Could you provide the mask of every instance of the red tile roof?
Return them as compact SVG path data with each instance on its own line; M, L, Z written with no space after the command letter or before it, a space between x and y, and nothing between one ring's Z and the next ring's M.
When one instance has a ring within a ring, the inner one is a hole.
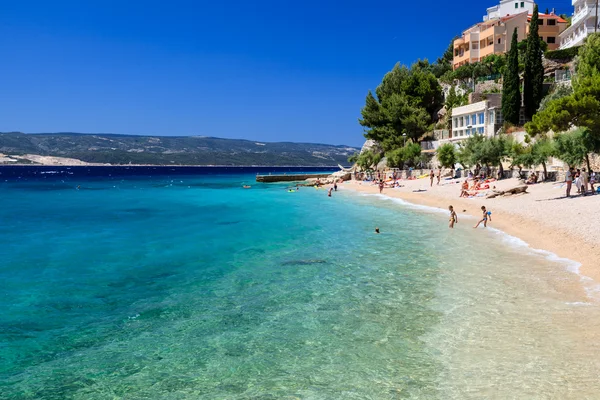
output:
M554 19L558 22L556 23L566 23L567 21L559 16L554 14L547 14L539 13L538 17L541 19ZM532 17L532 15L530 14L528 14L528 21L530 21Z

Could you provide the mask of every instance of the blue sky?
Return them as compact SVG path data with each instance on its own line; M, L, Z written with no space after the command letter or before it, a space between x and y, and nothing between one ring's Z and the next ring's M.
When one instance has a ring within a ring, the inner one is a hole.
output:
M376 87L385 73L397 62L408 64L419 58L434 60L443 53L451 38L479 20L493 1L469 0L456 3L438 0L422 1L313 1L189 1L177 0L1 1L0 9L0 131L114 133L160 135L200 135L268 141L288 141L359 145L363 143L362 130L357 121L368 90ZM569 0L557 0L553 4L540 3L540 9L556 7L557 12L572 13Z

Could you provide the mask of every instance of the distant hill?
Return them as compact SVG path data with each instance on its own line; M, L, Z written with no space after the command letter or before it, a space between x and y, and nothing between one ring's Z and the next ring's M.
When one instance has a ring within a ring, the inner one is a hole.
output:
M286 166L333 166L339 164L348 164L347 157L360 149L352 147L321 144L280 142L260 142L256 141L194 136L148 136L105 134L53 133L27 134L16 132L0 133L0 153L11 155L35 154L45 156L64 157L78 159L90 163L176 165L257 165Z

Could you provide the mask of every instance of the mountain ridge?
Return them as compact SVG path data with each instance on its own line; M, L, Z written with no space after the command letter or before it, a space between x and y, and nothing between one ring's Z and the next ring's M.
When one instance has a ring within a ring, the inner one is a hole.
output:
M307 166L333 166L339 164L347 164L347 158L360 149L352 146L289 142L268 142L246 139L228 139L205 136L171 136L82 133L74 132L40 133L0 132L0 153L15 155L35 154L43 156L61 157L77 159L90 163L122 165L127 164L160 165L240 165Z

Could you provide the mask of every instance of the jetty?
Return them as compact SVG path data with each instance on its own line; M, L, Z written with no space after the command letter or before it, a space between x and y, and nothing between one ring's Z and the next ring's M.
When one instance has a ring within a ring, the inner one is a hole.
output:
M282 182L299 181L303 181L307 179L314 178L325 178L329 177L332 173L328 173L324 174L297 174L259 175L256 176L256 181L266 183Z

